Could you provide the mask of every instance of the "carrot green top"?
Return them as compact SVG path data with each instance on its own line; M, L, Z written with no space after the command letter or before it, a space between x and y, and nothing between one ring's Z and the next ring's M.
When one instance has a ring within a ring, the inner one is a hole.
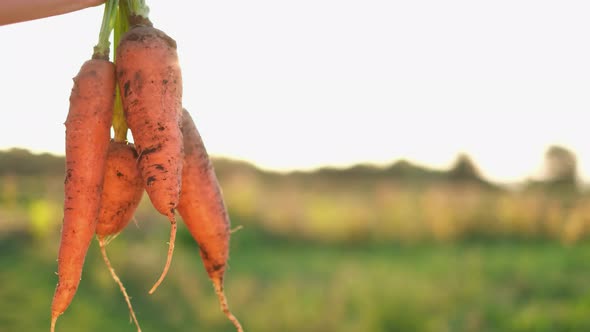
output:
M117 16L118 0L107 0L105 6L102 23L101 25L98 44L94 48L92 59L100 59L109 60L110 48L110 43L109 41L110 35L114 27Z

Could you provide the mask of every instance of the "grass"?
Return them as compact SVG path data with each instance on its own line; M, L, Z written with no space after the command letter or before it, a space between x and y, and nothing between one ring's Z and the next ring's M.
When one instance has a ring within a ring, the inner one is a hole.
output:
M246 228L235 235L231 264L226 283L230 304L248 331L443 331L590 331L587 314L590 310L590 244L581 244L569 247L549 242L472 242L407 246L339 246L291 242L286 244L255 240L258 236ZM109 249L114 265L128 289L144 331L234 331L219 311L216 300L197 255L197 248L183 229L170 275L153 297L146 294L158 274L165 254L165 239L155 236L142 237L140 230L129 230L110 244ZM56 246L27 238L3 238L0 244L3 253L0 257L0 328L7 331L47 331L49 324L49 307L56 279L54 274ZM97 244L93 244L87 259L81 286L71 306L58 322L58 331L135 331L129 321L125 303L100 260Z
M445 183L417 186L404 185L392 180L302 179L297 175L267 178L251 173L236 172L221 179L234 226L245 226L233 235L230 265L226 278L226 291L231 307L247 331L313 331L493 332L590 331L590 220L590 192L568 197L537 191L486 190L476 186ZM50 304L56 282L56 262L62 213L63 176L7 175L0 176L0 331L48 331ZM181 224L175 254L168 277L153 296L146 294L162 270L166 255L169 223L156 213L145 196L136 214L138 228L132 224L107 247L113 264L130 295L143 331L205 331L228 332L235 330L220 312L214 292L198 257L198 247ZM95 241L88 254L80 287L70 307L58 322L57 331L136 331L129 320L126 304L103 263Z

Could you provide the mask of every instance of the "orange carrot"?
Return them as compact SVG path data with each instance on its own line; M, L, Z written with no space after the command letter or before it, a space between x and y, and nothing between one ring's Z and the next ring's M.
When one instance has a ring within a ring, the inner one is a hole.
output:
M145 188L152 203L156 209L170 220L171 226L168 254L164 269L159 279L150 291L151 295L163 280L170 266L176 233L175 209L178 203L180 192L183 161L183 148L180 124L182 113L182 79L176 49L176 42L163 32L152 27L150 21L145 19L142 25L132 27L121 39L116 55L117 71L117 78L121 93L126 120L139 153L138 164Z
M136 164L137 154L133 144L128 144L124 142L111 141L109 147L106 165L103 191L101 200L102 202L96 232L99 237L103 237L115 235L122 231L131 220L143 194L143 184Z
M238 331L243 331L241 325L235 316L230 312L223 288L223 279L229 254L230 222L214 169L198 131L189 113L183 109L183 123L182 128L185 153L182 181L182 190L178 207L178 211L192 236L199 243L201 257L209 277L212 281L223 312L236 327Z
M58 259L58 282L53 299L51 311L51 331L54 331L57 318L67 309L77 290L81 277L85 257L96 228L104 175L104 171L110 134L115 84L115 71L113 63L99 59L93 59L84 63L74 81L74 86L71 92L69 113L66 122L66 167L64 215Z
M117 275L109 260L106 250L106 246L110 240L110 236L115 236L123 230L126 225L130 222L143 194L143 190L142 181L136 163L137 153L133 145L122 142L111 141L108 152L102 196L101 205L96 232L102 256L105 263L112 277L118 285L123 295L128 306L131 317L137 327L138 332L142 332L140 326L132 307L130 299L123 284Z

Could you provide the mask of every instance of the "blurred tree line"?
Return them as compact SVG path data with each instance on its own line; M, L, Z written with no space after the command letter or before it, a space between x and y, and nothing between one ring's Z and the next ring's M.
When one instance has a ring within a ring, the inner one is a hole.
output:
M291 177L300 181L321 179L330 180L352 180L356 179L369 180L396 179L417 184L424 184L440 182L465 183L475 184L491 189L498 189L497 185L485 179L473 160L466 154L462 153L458 155L452 166L447 170L437 170L413 164L406 160L401 160L385 167L380 167L368 164L360 164L345 169L326 167L310 172L303 172L297 171L286 174L261 170L246 162L227 159L214 159L216 170L220 177L236 174L247 174L265 178L269 181L283 177ZM561 192L577 192L580 186L577 165L577 158L573 152L563 146L550 146L545 153L544 178L539 180L527 179L527 189L540 189ZM15 148L8 150L0 151L0 175L64 175L65 158L47 153L39 154L34 154L25 149Z
M554 193L567 195L577 193L580 189L580 180L578 174L577 159L574 153L566 148L559 146L550 146L545 153L544 179L539 181L529 180L528 187L531 189L540 189L549 191Z
M590 194L581 190L575 153L563 147L553 145L545 152L544 173L542 178L525 180L519 187L510 187L493 183L484 177L473 160L466 154L460 154L447 170L432 169L401 160L386 166L362 164L343 169L328 167L313 171L284 173L262 170L247 162L217 158L213 160L234 225L241 225L266 240L334 242L351 244L389 242L412 243L427 241L448 241L478 239L550 239L572 244L590 236ZM64 158L47 154L36 155L20 148L0 152L0 221L0 230L18 230L28 234L48 234L59 226L63 194ZM136 212L138 220L157 218L155 211L145 201Z
M34 154L25 149L15 148L5 151L0 151L0 175L63 175L65 170L65 158L46 153L40 154Z

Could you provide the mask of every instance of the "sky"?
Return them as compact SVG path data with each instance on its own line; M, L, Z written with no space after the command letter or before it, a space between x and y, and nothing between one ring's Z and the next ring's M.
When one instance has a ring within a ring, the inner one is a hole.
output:
M493 1L453 0L320 0L180 1L148 0L154 25L176 39L184 83L183 105L192 113L210 154L250 161L263 168L275 170L310 169L322 166L342 167L360 162L386 164L403 158L425 166L448 168L459 153L468 153L488 179L507 183L542 176L543 154L551 144L562 145L576 152L582 178L590 181L590 45L588 41L590 1L499 0ZM65 121L73 78L97 41L102 14L102 6L61 16L0 27L0 37L4 46L0 54L0 102L3 119L0 123L0 149L22 147L37 152L64 153Z

